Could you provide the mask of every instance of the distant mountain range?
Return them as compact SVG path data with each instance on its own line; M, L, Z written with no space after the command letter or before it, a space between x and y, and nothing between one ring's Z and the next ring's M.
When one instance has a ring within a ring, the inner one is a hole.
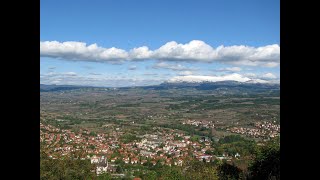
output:
M193 82L195 83L189 82L178 82L170 83L166 82L159 85L153 86L147 86L143 88L146 89L151 89L149 88L158 89L170 89L189 88L193 88L199 90L215 90L219 89L232 90L241 90L245 91L248 90L252 91L275 90L280 90L280 86L279 84L261 83L251 82L247 82L227 81L221 81L217 82Z
M90 88L90 86L82 86L66 85L50 85L40 84L40 92L45 92L58 91L62 91L71 90L85 88Z
M147 90L149 89L158 90L181 89L186 88L192 88L198 90L221 90L244 91L257 91L276 90L280 90L280 84L261 83L253 82L249 82L227 81L211 82L207 82L203 81L205 82L165 82L161 84L157 85L148 86L122 87L117 88L117 89L121 89L140 88ZM48 85L40 84L40 92L41 92L64 91L85 88L107 88L105 87L81 86L63 85Z

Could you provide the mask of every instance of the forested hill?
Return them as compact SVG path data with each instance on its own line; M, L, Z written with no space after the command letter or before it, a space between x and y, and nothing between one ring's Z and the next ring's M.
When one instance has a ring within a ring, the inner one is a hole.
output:
M182 82L170 83L166 82L158 85L146 86L119 87L116 89L123 90L137 89L150 90L160 90L183 89L206 90L218 91L217 92L237 94L238 93L254 93L267 92L265 91L276 93L278 94L280 90L280 84L254 83L243 83L235 81L222 81L220 82ZM99 89L108 89L110 88L115 89L114 87L101 87L83 86L61 85L48 85L40 84L40 92L45 92L64 91L80 89L88 89L92 88Z
M198 90L212 90L224 88L234 89L253 90L279 90L281 85L277 84L257 83L243 83L235 81L221 81L219 82L180 82L170 83L166 82L159 85L153 86L147 86L143 88L147 89L151 88L158 89L163 89L182 88L194 88Z
M60 91L72 90L77 89L85 88L89 88L89 86L80 86L64 85L50 85L40 84L40 92L45 92Z

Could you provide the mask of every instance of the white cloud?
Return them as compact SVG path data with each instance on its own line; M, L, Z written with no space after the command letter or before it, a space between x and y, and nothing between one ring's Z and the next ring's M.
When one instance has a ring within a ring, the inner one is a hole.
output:
M269 68L276 67L280 64L276 62L269 62L261 65L265 67L271 67Z
M261 78L266 79L277 79L277 76L271 73L265 73L267 74L263 74L261 77Z
M77 73L73 72L65 72L67 73L63 73L63 75L72 76L77 76Z
M128 54L125 50L114 48L115 47L110 48L106 48L98 47L97 44L92 44L88 46L87 47L86 43L80 42L70 41L59 43L61 42L55 41L43 41L45 42L40 42L40 56L44 56L65 59L63 60L86 61L95 61L104 62L109 61L124 60L128 58Z
M275 75L271 73L259 74L259 75L252 73L244 73L243 75L247 77L252 79L256 79L259 78L262 83L267 80L269 82L278 82L279 78Z
M168 82L202 82L206 81L210 82L229 81L245 82L256 83L279 83L279 81L263 79L256 78L256 75L251 73L252 74L248 74L240 75L242 74L232 73L234 74L220 75L221 76L214 75L210 76L194 75L176 76L168 80Z
M194 75L182 76L177 76L170 79L169 82L200 82L207 81L211 82L226 81L232 81L245 82L251 80L250 78L242 76L242 75L234 73L234 74L223 75L219 76L198 76Z
M82 75L80 74L74 77L74 73L68 72L57 72L55 73L50 73L40 74L40 83L42 84L46 84L69 85L77 85L90 86L113 87L136 86L152 85L159 84L165 80L161 77L157 78L153 76L149 77L149 78L145 76L121 76L106 74L102 75L104 74L91 73L87 75Z
M195 73L191 71L190 71L183 71L178 74L180 75L191 75Z
M152 51L150 51L148 47L144 46L141 47L132 49L133 50L130 50L129 54L129 58L135 60L142 60L150 58L152 55Z
M50 84L57 84L61 82L58 80L54 80L50 82L52 83Z
M165 81L172 82L198 82L207 81L211 82L226 81L250 82L255 83L280 83L278 79L262 79L253 75L249 77L250 74L239 74L235 73L226 75L195 75L188 71L181 71L179 76L172 77L170 74L165 74L145 73L142 75L121 76L117 75L108 74L90 73L85 75L79 74L72 72L53 72L42 74L40 74L40 82L43 84L73 85L78 85L101 86L114 87L129 86L133 86L154 85L159 84Z
M137 66L133 65L132 65L128 67L128 70L136 70L137 68Z
M202 41L197 40L193 40L188 43L184 44L178 44L177 42L173 41L169 42L162 46L158 49L154 51L153 56L155 59L166 60L173 60L194 61L200 61L209 62L213 60L217 57L217 55L213 48L204 42Z
M102 75L103 74L99 73L90 72L89 74L91 75L98 76Z
M156 73L146 72L144 73L143 74L143 75L150 76L157 76L159 74Z
M218 71L222 71L233 72L238 72L242 70L240 67L227 67L229 68L224 68L218 69Z
M176 71L181 71L194 70L193 68L189 68L184 66L180 64L171 64L164 62L158 62L160 63L156 63L153 67L152 65L152 68L157 69L168 69Z
M253 79L249 81L246 82L257 83L271 83L273 82L265 81L267 80L257 79Z
M50 73L43 74L41 75L51 76L49 77L53 77L60 76L58 77L71 76L77 76L77 73L73 72L48 72Z
M243 74L243 75L250 78L254 78L258 76L257 75L253 73L247 73Z
M202 41L198 40L193 40L185 44L180 44L174 41L170 41L159 48L151 51L147 46L138 47L127 51L113 47L109 48L100 47L96 44L87 45L86 43L82 42L69 41L65 42L51 41L46 41L40 42L40 56L59 58L64 60L83 61L110 62L134 61L137 60L147 60L152 59L164 61L181 61L204 62L218 62L237 65L261 66L274 67L278 65L280 61L280 46L276 44L259 47L253 47L241 45L237 46L221 46L214 48Z

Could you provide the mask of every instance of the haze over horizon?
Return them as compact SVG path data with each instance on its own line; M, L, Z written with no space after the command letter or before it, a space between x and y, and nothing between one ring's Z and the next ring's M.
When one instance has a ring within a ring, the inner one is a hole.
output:
M146 0L128 1L60 1L41 1L40 15L41 19L40 50L40 84L75 85L104 86L118 87L125 86L138 86L159 84L166 81L170 82L181 81L217 81L232 80L242 82L250 81L280 83L280 15L279 2L274 0L252 1L200 1L190 0L173 2L168 0L151 2Z

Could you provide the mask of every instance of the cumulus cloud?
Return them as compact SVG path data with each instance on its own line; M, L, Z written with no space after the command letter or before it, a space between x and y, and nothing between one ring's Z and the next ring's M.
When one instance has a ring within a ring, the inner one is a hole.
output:
M267 63L262 64L262 66L267 67L274 68L272 67L276 67L280 64L276 62L269 62Z
M115 47L110 48L106 48L98 47L97 44L92 44L87 46L87 44L83 42L79 42L71 41L63 42L61 43L57 41L43 41L45 42L40 42L40 56L51 57L58 58L66 60L83 61L99 61L103 62L108 61L124 60L128 58L128 53L124 50L115 48Z
M178 74L180 75L193 75L195 73L192 71L183 71Z
M69 41L65 42L51 41L46 41L40 42L40 56L58 58L66 60L83 61L108 62L137 61L135 60L147 60L152 59L164 61L179 61L202 62L219 62L238 65L244 65L255 66L259 65L269 67L274 67L278 65L280 61L280 46L276 44L259 47L253 47L241 45L233 46L219 46L215 48L199 40L193 40L188 43L182 44L172 41L165 44L159 48L151 51L147 46L138 47L128 51L114 47L108 48L100 47L96 44L87 45L86 43L82 42Z
M177 76L172 78L167 81L170 82L202 82L206 81L210 82L229 81L245 82L256 83L279 83L278 81L270 80L266 80L253 77L247 77L247 76L235 73L232 74L216 76L214 75L210 76L194 75Z
M152 51L150 51L148 47L144 46L141 47L132 49L131 51L130 49L129 55L129 59L135 60L139 60L150 59L148 58L152 57Z
M200 82L207 81L211 82L226 81L232 81L245 82L251 80L250 78L242 76L242 75L234 73L234 74L223 75L219 76L199 76L195 75L179 76L174 77L169 80L169 82Z
M252 79L249 81L246 82L257 83L275 83L275 82L263 80L264 79Z
M158 62L160 63L156 63L153 67L152 65L152 68L157 69L167 69L177 71L183 71L194 70L193 68L189 68L184 66L180 64L171 64L164 62Z
M155 50L153 54L154 58L164 60L173 60L194 61L200 61L209 62L217 58L217 54L212 47L205 43L205 42L197 40L193 40L188 43L184 44L178 44L177 42L173 41L167 43L159 48L159 49Z
M250 78L254 78L258 76L257 75L253 73L247 73L243 74L243 75Z
M262 75L261 78L266 79L277 79L277 76L271 73L266 73Z
M48 72L50 73L43 74L41 75L46 75L48 77L58 77L56 76L62 77L73 76L77 76L77 73L73 72Z
M67 73L63 73L63 75L72 76L77 76L77 73L73 72L65 72Z

